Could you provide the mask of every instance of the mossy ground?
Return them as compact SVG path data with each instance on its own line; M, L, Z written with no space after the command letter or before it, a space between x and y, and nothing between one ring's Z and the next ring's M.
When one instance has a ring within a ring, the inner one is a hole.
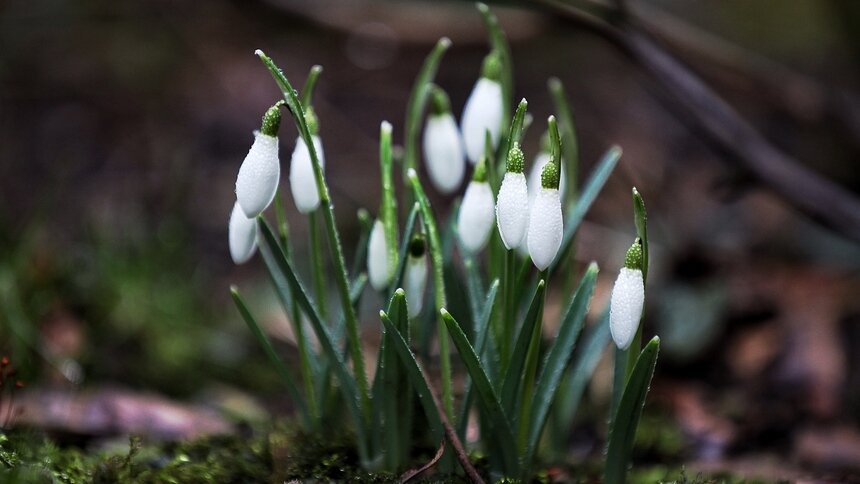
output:
M47 483L205 483L287 482L296 480L378 483L397 482L397 475L384 472L373 472L361 469L348 435L322 436L307 435L287 425L281 425L267 431L249 432L245 435L215 436L179 443L146 443L135 437L117 450L86 450L74 445L59 445L43 433L31 430L17 430L0 434L0 482ZM630 483L723 483L748 482L728 475L690 475L679 465L639 467L630 474ZM597 461L561 469L562 480L576 482L599 482L600 465ZM423 479L435 482L465 482L460 475L442 475L435 473ZM533 482L551 482L560 476L552 471L540 471L533 478ZM475 455L476 466L481 469L483 459ZM415 468L424 463L416 460Z

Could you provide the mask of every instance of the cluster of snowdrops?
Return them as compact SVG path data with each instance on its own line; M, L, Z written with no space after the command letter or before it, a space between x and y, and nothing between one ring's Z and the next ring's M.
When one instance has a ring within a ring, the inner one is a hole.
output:
M536 458L548 419L570 424L571 414L610 334L617 347L605 477L608 482L624 482L636 428L654 368L659 341L655 336L642 350L640 321L643 310L648 257L644 204L636 189L632 190L637 234L615 283L608 309L581 339L597 275L596 263L585 269L549 345L542 341L543 307L550 275L567 279L577 268L570 254L575 230L617 162L621 150L611 148L580 192L568 175L577 159L573 122L567 106L557 105L560 117L549 116L541 150L528 168L520 142L532 120L524 99L512 110L511 59L504 35L490 10L478 5L493 44L457 124L446 92L432 81L450 41L442 39L426 59L409 100L402 158L394 161L391 123L382 121L380 131L381 205L375 219L363 212L363 233L354 255L363 262L348 271L325 177L323 147L311 96L321 69L313 68L300 94L266 54L256 51L285 96L267 110L237 176L235 204L229 222L229 249L236 264L247 262L259 249L297 338L301 378L284 364L235 287L232 292L240 311L285 381L303 424L312 432L349 412L362 466L402 472L420 441L413 429L421 417L432 445L447 439L455 449L462 445L470 418L480 429L478 442L466 442L487 452L492 477L528 477ZM278 189L281 170L278 135L283 111L289 112L299 133L289 163L290 192L298 212L308 215L312 240L322 230L328 242L331 270L324 270L322 243L310 244L312 295L296 270L288 226ZM358 329L357 304L367 282L388 304L378 314L384 333L373 380L369 383ZM471 170L466 189L449 219L440 225L418 174L417 136L423 120L423 166L433 188L440 194L454 196ZM456 400L452 374L450 341L468 373ZM398 215L394 165L403 167L402 201L410 209L405 219ZM334 315L325 298L333 280L341 312ZM427 367L440 372L441 397L438 402ZM278 221L274 230L261 214L274 203ZM439 463L443 470L455 470L450 451ZM425 293L432 294L435 311L424 311ZM559 83L554 83L556 99L565 99ZM468 476L469 464L460 460Z

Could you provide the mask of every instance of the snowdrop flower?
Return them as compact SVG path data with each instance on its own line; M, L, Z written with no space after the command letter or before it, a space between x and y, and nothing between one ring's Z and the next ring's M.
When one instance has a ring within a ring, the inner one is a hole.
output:
M505 247L509 250L519 247L523 240L528 224L529 213L528 204L528 192L526 179L523 173L524 165L524 155L517 142L514 142L513 146L508 154L505 174L498 195L496 206L496 216L498 229Z
M245 214L238 201L234 203L229 222L229 246L231 257L235 264L242 264L248 261L254 253L257 247L257 227L255 218L248 218Z
M498 146L502 124L503 102L503 93L500 81L501 73L501 61L498 52L492 51L484 60L482 71L482 76L475 85L465 105L461 121L461 129L467 156L472 164L476 164L485 151L485 140L486 132L489 131L493 147Z
M385 234L385 229L381 220L377 219L372 228L368 244L367 262L368 270L368 275L371 285L375 290L380 291L386 288L390 281L393 270L390 263Z
M465 170L465 157L459 132L455 119L451 113L449 100L444 91L434 85L431 92L432 98L431 113L426 121L423 139L423 148L427 169L431 182L438 191L444 194L450 194L460 186Z
M419 315L423 306L428 270L427 266L426 245L424 238L417 234L410 243L405 270L404 279L404 283L407 300L408 317L413 318Z
M296 141L296 145L291 158L289 181L295 204L300 213L306 214L315 210L320 205L320 197L316 182L313 164L307 144L299 136ZM320 138L318 134L318 122L313 109L309 107L305 112L306 118L313 142L315 151L321 167L324 168L324 154Z
M644 305L644 282L642 270L643 251L641 241L637 238L626 254L624 267L621 269L612 291L610 303L610 327L612 338L619 349L626 350L630 345L638 329Z
M472 179L467 188L461 204L458 216L458 231L463 246L466 251L473 254L479 252L486 244L490 235L495 216L494 211L495 202L494 202L492 190L487 180L486 164L483 157L477 165Z
M528 226L528 244L529 254L536 267L543 272L555 258L559 249L563 235L563 225L559 187L560 177L558 165L554 161L550 161L544 167L541 174L541 188L535 198L530 214Z
M280 123L280 107L282 103L279 102L267 110L263 118L261 130L254 132L255 139L239 170L236 182L236 192L238 203L247 218L254 218L267 208L275 196L280 176L280 165L278 157L278 142L277 133Z

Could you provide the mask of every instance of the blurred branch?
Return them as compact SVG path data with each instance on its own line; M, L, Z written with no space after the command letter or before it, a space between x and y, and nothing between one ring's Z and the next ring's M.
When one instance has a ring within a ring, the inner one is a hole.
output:
M692 121L708 138L728 154L743 169L799 210L820 223L856 241L860 241L860 200L847 190L804 166L797 160L774 146L703 81L678 60L656 43L646 30L637 26L635 17L610 14L611 22L562 0L532 0L533 4L565 19L572 24L597 35L610 43L655 79L662 88L676 114Z

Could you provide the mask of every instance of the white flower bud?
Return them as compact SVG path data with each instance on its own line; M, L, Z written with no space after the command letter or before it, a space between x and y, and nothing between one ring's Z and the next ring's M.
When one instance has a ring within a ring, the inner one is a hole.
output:
M448 112L441 114L433 114L428 117L425 127L423 138L423 148L427 169L431 182L438 191L445 194L450 194L460 186L465 172L465 163L463 149L459 131L453 116Z
M557 255L563 236L563 223L559 190L552 188L540 188L531 210L528 228L528 248L532 261L539 270L543 271L550 265Z
M404 283L407 301L408 314L411 319L420 314L423 304L428 272L426 250L423 250L420 255L414 255L410 252L407 258L404 277Z
M235 264L242 264L250 259L256 250L257 244L257 227L255 218L248 218L245 214L238 201L234 203L229 222L229 246L231 257Z
M236 192L237 200L247 218L254 218L267 208L275 196L280 176L280 165L278 157L278 138L254 131L255 139L239 170L236 182Z
M644 283L642 270L625 267L621 269L612 291L610 305L610 329L613 340L620 350L626 350L630 345L638 329L644 303Z
M510 250L519 246L522 242L526 233L529 215L527 182L523 173L508 171L504 177L498 195L496 206L496 216L499 233L506 248Z
M528 179L529 205L531 207L542 186L541 181L541 174L544 167L551 159L551 155L546 152L542 152L535 157ZM566 169L563 163L561 165L561 172L559 186L560 197L564 198L566 187Z
M368 275L371 285L375 290L380 291L386 288L390 281L393 269L390 265L387 248L384 225L378 218L374 223L369 239L367 257Z
M289 180L292 193L296 206L300 213L307 214L316 209L320 203L320 198L314 173L313 165L307 145L299 136L296 141L296 145L291 157L290 174ZM319 135L311 135L320 166L324 168L324 155Z
M468 185L460 207L458 218L458 232L464 248L471 254L479 252L486 244L489 238L495 217L494 210L495 203L490 185L485 181L477 181L473 180Z
M466 152L469 160L472 164L476 164L485 151L485 132L489 130L493 147L498 146L501 128L503 107L502 85L497 81L482 77L475 85L465 105L461 121L461 129Z

